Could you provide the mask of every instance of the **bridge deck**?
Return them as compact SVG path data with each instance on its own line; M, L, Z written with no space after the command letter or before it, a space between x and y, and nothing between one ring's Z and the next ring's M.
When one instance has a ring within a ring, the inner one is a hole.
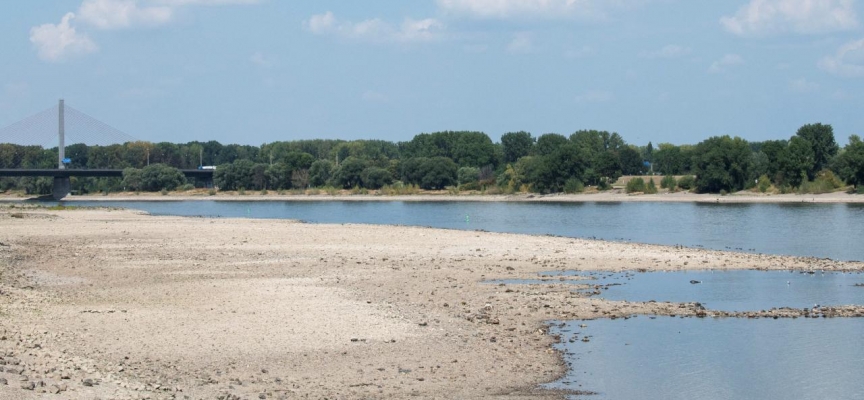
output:
M36 176L57 177L122 177L123 170L117 169L22 169L0 169L0 177L8 177L25 176L32 177ZM189 178L203 178L208 179L213 177L213 170L184 169L179 171Z

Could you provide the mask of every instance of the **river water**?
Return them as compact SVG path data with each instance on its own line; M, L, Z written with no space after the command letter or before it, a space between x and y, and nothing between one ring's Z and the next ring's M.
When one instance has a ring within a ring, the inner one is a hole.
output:
M598 393L584 398L621 399L864 399L864 319L705 319L638 316L630 319L554 322L552 333L562 335L560 346L571 369L563 379L549 386ZM296 219L316 223L354 223L403 225L577 237L848 260L864 260L864 205L824 204L585 203L390 202L234 202L206 201L150 202L76 202L72 205L108 206L138 209L159 215ZM605 290L600 296L611 300L700 302L710 309L743 311L782 307L804 308L816 305L864 304L864 274L743 271L694 271L670 273L594 273L601 283L625 283Z
M713 204L691 203L542 203L484 202L393 202L381 201L267 202L253 201L245 202L223 201L115 202L108 201L76 202L72 205L108 206L138 209L159 215L270 218L296 219L317 223L353 223L428 226L441 228L552 235L717 249L864 261L864 204Z

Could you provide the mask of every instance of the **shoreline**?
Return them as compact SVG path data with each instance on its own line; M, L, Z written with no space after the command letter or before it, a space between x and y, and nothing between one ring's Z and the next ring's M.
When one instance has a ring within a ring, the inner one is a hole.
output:
M740 192L728 195L708 194L699 194L684 192L651 194L629 194L618 191L583 194L553 194L549 195L531 194L497 195L471 194L445 194L383 195L340 194L334 195L278 194L274 192L264 195L256 193L244 195L233 193L221 193L211 196L196 190L196 192L172 192L166 195L158 193L147 193L135 194L130 192L105 195L66 196L62 202L98 201L251 201L294 202L321 202L325 201L360 202L513 202L605 203L628 202L670 203L778 204L808 203L829 204L864 204L864 195L850 194L843 192L807 195L799 194L775 194L769 195ZM36 199L7 195L0 195L0 201L24 201Z
M64 396L126 398L143 396L209 398L221 396L291 398L299 396L353 398L386 397L538 398L561 399L568 394L540 389L538 385L558 380L566 370L561 354L551 347L557 340L547 333L551 321L654 315L701 316L696 304L613 302L574 293L572 282L554 281L541 285L483 285L488 280L536 278L539 272L568 270L619 271L669 271L738 269L864 271L864 263L555 237L397 226L310 224L282 220L224 219L153 216L136 211L100 209L49 210L38 207L0 207L0 311L5 316L0 321L0 352L6 361L19 364L0 372L11 384L0 386L0 397L37 398L40 390L60 390ZM826 316L860 315L861 308L823 311ZM756 313L763 317L796 317L790 311ZM36 381L33 390L18 386Z

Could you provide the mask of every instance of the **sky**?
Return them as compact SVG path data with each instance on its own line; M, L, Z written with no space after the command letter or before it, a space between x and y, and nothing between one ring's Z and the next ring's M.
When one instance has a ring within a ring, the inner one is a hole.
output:
M181 143L195 140L258 145L275 141L321 138L408 141L418 133L451 130L481 130L497 142L505 132L525 130L536 136L552 132L568 135L583 128L619 132L629 144L694 143L716 135L740 136L751 141L788 138L804 123L830 123L840 144L852 134L864 134L864 6L855 0L382 0L372 1L190 0L44 0L0 4L0 128L55 105L61 97L69 105L143 141Z

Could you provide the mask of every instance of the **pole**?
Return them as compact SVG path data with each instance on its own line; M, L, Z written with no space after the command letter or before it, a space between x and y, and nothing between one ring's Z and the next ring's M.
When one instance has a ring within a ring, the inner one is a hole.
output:
M65 107L64 100L60 98L59 103L59 124L58 135L59 139L58 148L58 169L65 169L65 165L63 161L65 157Z

